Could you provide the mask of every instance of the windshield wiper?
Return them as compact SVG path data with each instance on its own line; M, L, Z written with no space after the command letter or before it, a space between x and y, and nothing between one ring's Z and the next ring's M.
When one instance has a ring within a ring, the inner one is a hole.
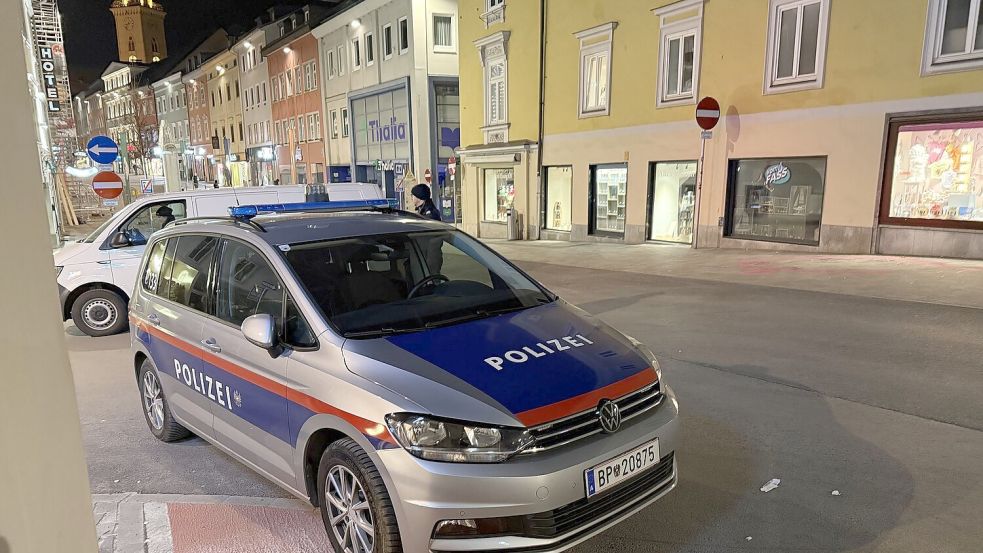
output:
M388 327L374 330L360 331L344 332L343 335L346 338L358 338L376 336L384 336L415 332L429 329L426 327L417 327L399 328L399 329Z

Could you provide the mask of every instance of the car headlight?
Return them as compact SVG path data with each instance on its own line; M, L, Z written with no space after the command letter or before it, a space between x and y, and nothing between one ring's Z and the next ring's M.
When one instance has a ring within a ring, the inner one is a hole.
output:
M638 352L639 354L643 356L653 369L656 371L657 377L660 382L662 379L662 373L660 364L656 356L649 347L632 337L626 336Z
M519 428L501 427L444 420L424 415L408 413L387 414L386 421L392 434L404 449L416 457L429 460L464 463L492 463L505 461L532 445L536 441L528 430Z
M64 266L55 266L56 278L60 276L64 269Z

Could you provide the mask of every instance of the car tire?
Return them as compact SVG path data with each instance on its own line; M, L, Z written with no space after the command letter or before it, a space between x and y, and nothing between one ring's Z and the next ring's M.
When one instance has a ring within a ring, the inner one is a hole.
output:
M151 432L158 440L165 442L173 442L190 436L191 432L174 419L163 392L158 373L151 360L145 359L141 365L139 376L140 402L146 421Z
M71 314L74 323L79 330L92 337L99 337L117 334L126 330L128 326L127 315L127 302L118 294L112 290L102 289L94 289L83 293L76 298L72 305Z
M321 456L318 473L318 495L322 518L333 550L337 552L353 551L358 553L367 549L351 547L348 542L342 543L344 536L344 528L355 529L367 535L365 527L358 522L365 522L366 514L371 516L372 541L368 549L375 553L399 553L403 551L394 509L383 479L366 452L353 440L345 438L330 444ZM339 477L352 476L358 487L349 505L359 505L361 498L368 503L367 509L355 510L350 517L341 516L335 519L345 505L338 501L338 494L333 493L340 485ZM329 500L328 493L332 493L336 502Z

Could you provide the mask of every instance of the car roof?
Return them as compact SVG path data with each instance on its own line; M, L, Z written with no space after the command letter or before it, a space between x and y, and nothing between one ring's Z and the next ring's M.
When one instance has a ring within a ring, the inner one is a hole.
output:
M437 221L423 218L411 213L396 211L353 211L335 212L303 212L262 214L250 219L262 228L230 218L196 220L190 219L178 225L185 232L192 230L213 232L222 227L248 231L257 238L275 246L372 235L440 230L446 230L452 227Z

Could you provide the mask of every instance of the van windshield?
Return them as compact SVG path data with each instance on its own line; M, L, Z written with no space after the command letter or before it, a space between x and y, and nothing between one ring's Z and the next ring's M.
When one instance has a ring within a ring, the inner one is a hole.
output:
M429 231L423 232L377 235L292 245L284 255L313 300L317 303L328 321L347 338L367 338L428 329L523 309L551 302L554 298L539 285L477 241L458 231Z
M114 222L116 218L111 215L107 220L102 223L99 227L79 242L86 243L91 243L95 242L102 233Z

